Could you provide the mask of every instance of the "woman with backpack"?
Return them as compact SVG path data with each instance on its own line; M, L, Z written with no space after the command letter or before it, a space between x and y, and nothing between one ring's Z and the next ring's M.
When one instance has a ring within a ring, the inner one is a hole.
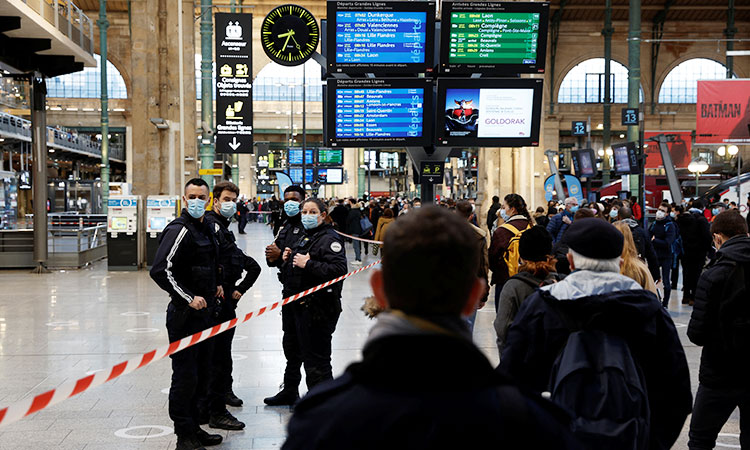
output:
M499 299L499 304L494 324L497 335L497 344L501 357L508 331L523 301L528 297L538 288L545 285L552 284L560 280L559 276L555 271L556 259L550 255L552 248L552 238L545 228L537 225L524 232L519 239L519 249L520 265L518 273L508 279L502 289Z
M505 195L502 208L497 212L504 223L493 232L489 252L489 266L492 273L491 285L495 285L495 306L497 311L500 294L504 284L510 277L518 272L518 241L522 233L533 225L525 200L519 195L514 193Z
M669 204L662 203L656 213L656 219L649 227L650 238L657 256L661 270L664 292L664 296L662 300L662 305L666 308L669 302L671 291L671 279L670 274L673 263L674 253L673 247L677 237L677 228L675 224L669 216Z

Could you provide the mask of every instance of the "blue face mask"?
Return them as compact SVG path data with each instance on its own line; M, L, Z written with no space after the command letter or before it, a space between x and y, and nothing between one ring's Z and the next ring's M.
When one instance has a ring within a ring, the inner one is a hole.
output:
M237 210L237 206L235 202L225 202L221 203L220 211L222 215L226 218L230 218L231 217L235 214Z
M507 214L506 210L504 208L500 210L500 214L503 220L506 222L508 221L510 217Z
M309 230L317 227L318 225L318 219L319 215L308 214L301 216L301 220L303 227L307 230Z
M299 210L300 204L300 203L296 201L293 200L289 200L284 203L284 210L285 212L288 217L293 217L299 214L300 208Z
M610 210L609 214L612 219L614 219L618 217L618 210L614 209Z
M206 201L198 198L192 199L187 199L187 210L190 216L196 219L201 218L205 213Z
M572 206L570 210L571 213L574 214L579 210L579 206L577 205L573 206Z
M715 216L720 214L721 210L718 208L713 208L712 210L712 214Z

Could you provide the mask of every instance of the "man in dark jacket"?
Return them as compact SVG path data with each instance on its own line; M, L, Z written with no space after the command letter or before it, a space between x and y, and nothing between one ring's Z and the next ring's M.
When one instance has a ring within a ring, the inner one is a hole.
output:
M703 205L701 199L695 199L688 213L679 215L677 223L681 234L683 245L683 302L693 306L698 280L706 262L706 258L711 248L712 239L709 229L710 225L703 214Z
M412 212L390 225L383 248L382 270L374 272L370 282L379 305L390 309L380 314L363 351L363 360L350 366L341 378L314 387L296 406L288 427L288 437L283 449L367 450L402 448L418 449L435 448L531 448L578 449L556 408L538 395L529 396L493 370L486 358L472 342L462 317L472 312L485 289L485 283L477 277L479 257L475 234L463 218L444 209L430 206Z
M662 304L665 308L668 307L671 291L671 278L670 273L674 260L674 245L677 235L677 227L669 216L669 205L664 203L659 206L656 215L655 220L649 227L649 231L650 239L656 252L661 272L660 278L663 282L664 296L662 300Z
M362 211L356 199L352 198L349 200L350 204L350 209L347 216L345 233L359 238L363 231L360 222L362 218ZM362 263L361 258L361 242L353 238L352 243L355 255L355 260L351 263L354 265L359 265Z
M510 329L500 366L518 381L539 392L552 392L552 399L557 397L550 380L558 359L574 329L590 330L622 341L642 373L645 383L650 416L648 441L650 450L668 450L677 439L692 405L689 370L684 352L671 317L661 306L655 295L642 289L635 281L619 273L624 238L615 227L603 220L576 220L566 234L569 250L568 257L573 273L560 282L540 289L524 302ZM607 398L606 408L597 411L595 404L577 404L573 414L580 419L594 419L611 408L619 408L633 400L629 398ZM622 392L622 388L614 386L605 393ZM595 436L606 441L614 436ZM608 448L601 445L592 448Z
M700 277L696 293L694 307L687 332L690 340L698 346L703 346L699 375L699 384L690 426L688 447L692 450L713 449L719 432L736 407L740 408L740 415L750 414L750 341L747 334L747 325L750 321L750 279L750 239L747 235L748 229L745 219L736 211L725 211L715 217L710 229L718 252L715 259ZM750 448L750 430L745 425L748 418L740 417L740 444L742 448Z
M492 196L492 204L488 211L486 225L487 223L487 228L491 233L493 228L494 224L497 219L497 213L502 207L500 200L498 196Z
M339 199L331 214L331 218L334 223L335 229L339 231L344 232L346 227L346 219L349 211L343 199Z
M579 206L577 198L572 197L565 198L565 209L561 212L551 218L547 226L547 230L553 238L553 244L559 241L568 227L573 223L575 213L578 211Z
M617 214L618 220L622 221L629 226L639 257L647 263L650 272L655 282L661 279L659 261L655 251L651 240L647 236L646 232L634 218L631 208L626 206L622 206L617 209Z

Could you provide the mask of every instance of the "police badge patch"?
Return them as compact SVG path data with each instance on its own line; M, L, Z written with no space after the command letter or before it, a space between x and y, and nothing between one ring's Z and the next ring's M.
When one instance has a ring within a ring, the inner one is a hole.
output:
M333 251L338 253L339 252L342 250L342 245L338 242L332 242L330 246L330 249Z

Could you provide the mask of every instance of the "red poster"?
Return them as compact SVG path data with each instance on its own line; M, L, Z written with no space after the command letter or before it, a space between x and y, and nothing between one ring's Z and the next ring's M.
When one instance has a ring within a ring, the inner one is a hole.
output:
M697 81L697 95L696 142L703 144L750 143L750 79L734 80Z
M647 146L645 149L647 157L645 168L659 168L664 166L661 154L657 143L648 139L663 133L668 136L674 136L674 140L667 143L669 149L673 164L677 168L687 168L691 158L691 131L645 131L644 136Z

